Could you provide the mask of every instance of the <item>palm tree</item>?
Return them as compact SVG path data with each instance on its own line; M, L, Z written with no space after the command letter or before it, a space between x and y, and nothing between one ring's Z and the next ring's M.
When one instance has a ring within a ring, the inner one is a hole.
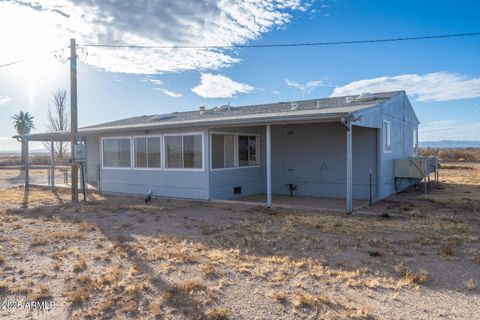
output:
M31 130L35 128L33 121L34 117L27 112L20 111L19 113L11 117L14 121L13 123L16 130L19 136L20 135L29 134ZM26 145L27 143L25 139L22 139L21 142L22 142L21 149L21 164L24 164L26 153Z

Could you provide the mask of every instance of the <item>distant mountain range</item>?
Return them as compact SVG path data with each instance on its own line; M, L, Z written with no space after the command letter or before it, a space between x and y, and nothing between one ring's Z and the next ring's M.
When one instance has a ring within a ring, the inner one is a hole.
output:
M480 148L480 141L470 140L444 140L440 141L420 141L419 144L420 147L425 148L429 147L432 148L467 148L469 147Z

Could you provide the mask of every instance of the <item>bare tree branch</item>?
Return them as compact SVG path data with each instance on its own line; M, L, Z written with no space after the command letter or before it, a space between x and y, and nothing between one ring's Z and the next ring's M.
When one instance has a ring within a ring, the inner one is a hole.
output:
M47 128L51 131L64 131L69 129L69 115L66 103L67 103L67 91L64 89L58 89L51 93L53 97L54 106L49 105L48 111L47 118L48 123L46 124ZM55 153L59 158L63 158L64 154L68 151L68 143L60 141L54 143L54 147ZM50 151L51 147L51 143L44 143L45 147Z

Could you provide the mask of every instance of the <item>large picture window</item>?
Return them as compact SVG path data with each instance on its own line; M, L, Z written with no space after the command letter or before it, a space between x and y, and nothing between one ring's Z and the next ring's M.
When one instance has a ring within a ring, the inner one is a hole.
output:
M383 148L384 152L390 152L391 150L391 122L387 121L384 121L383 124Z
M110 168L131 168L131 146L129 138L109 138L107 139L103 139L103 167Z
M134 138L134 146L135 168L161 168L160 138L161 137L140 137L138 138Z
M165 149L166 161L165 168L184 169L202 169L203 156L202 137L200 134L196 135L165 136Z
M259 135L231 134L222 134L218 133L216 134L212 134L212 169L216 169L240 167L257 166L259 165Z

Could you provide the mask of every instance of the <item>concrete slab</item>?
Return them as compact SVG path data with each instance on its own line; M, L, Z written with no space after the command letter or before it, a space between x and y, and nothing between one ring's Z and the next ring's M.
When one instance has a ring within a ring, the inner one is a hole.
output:
M341 198L325 198L315 197L295 196L291 197L287 195L272 195L272 206L291 208L325 209L332 211L338 211L345 212L346 208L346 200ZM256 195L248 196L237 199L234 201L263 205L266 203L266 194L258 194ZM353 200L353 209L361 207L367 203L367 201L361 200Z

